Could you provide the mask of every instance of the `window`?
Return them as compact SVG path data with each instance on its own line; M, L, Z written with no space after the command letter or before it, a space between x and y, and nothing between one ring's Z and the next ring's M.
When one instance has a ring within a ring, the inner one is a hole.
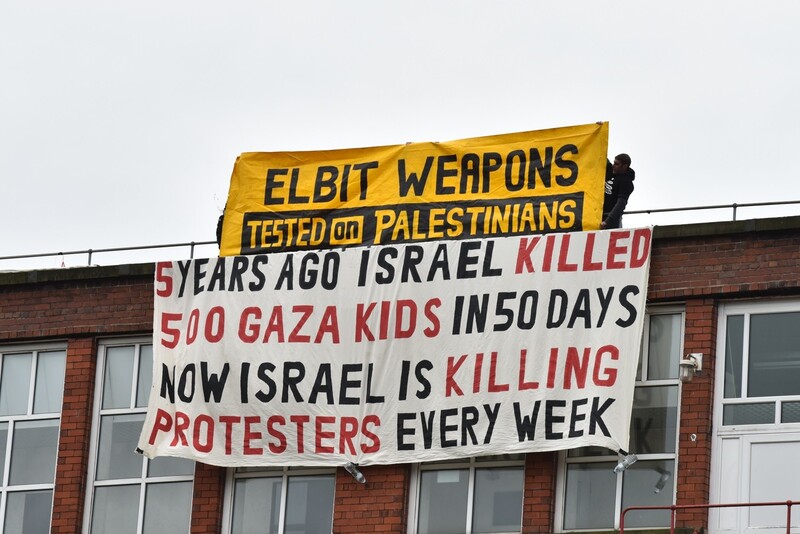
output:
M241 468L229 470L228 491L226 498L226 525L230 534L262 533L267 534L313 534L331 531L332 526L335 482L335 471L328 468L314 469L277 467L273 468Z
M99 350L92 447L93 462L90 472L92 486L88 492L87 531L93 533L141 534L163 532L178 533L189 533L194 463L185 459L162 457L151 460L135 452L145 416L147 403L152 380L152 345L148 343L103 343Z
M770 425L800 423L800 306L796 303L762 303L764 304L732 305L726 306L723 312L724 338L724 367L722 425L727 428L742 425Z
M618 460L617 454L602 448L590 447L566 451L563 455L564 468L559 478L559 495L556 524L557 530L593 530L618 528L622 510L631 506L668 506L674 503L680 384L678 377L679 361L681 357L684 319L682 311L677 309L662 309L657 311L650 311L646 320L641 353L638 366L631 422L629 451L638 455L638 462L619 474L613 472ZM625 518L625 527L669 527L670 515L667 511L630 511Z
M414 519L409 521L409 531L418 534L454 534L503 533L520 532L522 523L522 505L524 482L524 455L505 455L480 457L418 465L415 469L412 482L411 515Z
M66 350L51 346L34 349L0 349L0 461L0 477L2 484L0 511L3 532L30 534L49 532L56 464L66 359Z

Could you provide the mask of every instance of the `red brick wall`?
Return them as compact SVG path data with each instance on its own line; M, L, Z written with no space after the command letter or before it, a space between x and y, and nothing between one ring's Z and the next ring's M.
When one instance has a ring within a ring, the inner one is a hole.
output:
M658 231L655 237L653 248L648 296L648 301L678 300L711 296L722 296L733 297L754 295L758 292L769 294L797 294L800 287L800 233L794 231L765 234L734 234L702 237L658 239Z
M53 533L81 532L89 446L97 338L148 333L152 331L152 266L121 266L116 273L99 275L104 269L69 270L60 275L42 271L22 282L9 281L9 275L0 276L0 342L63 340L67 343L67 371L53 513ZM677 504L691 504L708 502L714 369L716 361L716 312L719 299L800 295L800 231L672 237L656 229L648 294L649 303L684 302L686 307L686 333L683 351L704 353L704 372L682 388ZM372 532L405 533L408 504L409 465L364 467L367 485L360 485L340 468L337 475L333 529L337 534ZM522 532L529 533L552 532L556 473L555 454L530 454L526 458ZM224 483L224 469L198 464L195 479L192 525L192 533L207 533L220 531ZM679 517L681 526L705 526L706 513L696 511Z
M691 381L682 385L677 479L678 491L676 505L704 504L709 502L712 425L712 416L714 383L716 328L716 302L712 299L687 300L686 307L686 329L684 341L684 353L703 353L703 370ZM678 525L692 528L707 527L707 511L701 510L683 511L677 516Z
M191 528L191 534L213 534L221 532L224 488L225 482L225 469L218 467L200 463L195 464Z
M557 453L539 453L526 455L525 472L525 484L523 498L523 509L522 532L527 534L553 532L555 494L555 484L557 464Z
M153 299L153 277L143 278L121 278L105 280L75 281L17 286L0 286L0 341L42 340L48 338L64 338L82 336L126 335L137 333L148 333L152 331Z
M410 472L410 466L406 464L387 466L372 466L360 468L366 479L366 484L360 484L342 468L337 469L333 525L333 534L391 533L398 534L406 533L406 523L408 499L408 483Z
M89 455L95 370L96 344L94 338L69 339L66 361L65 381L53 504L51 534L79 533L83 519L84 501Z

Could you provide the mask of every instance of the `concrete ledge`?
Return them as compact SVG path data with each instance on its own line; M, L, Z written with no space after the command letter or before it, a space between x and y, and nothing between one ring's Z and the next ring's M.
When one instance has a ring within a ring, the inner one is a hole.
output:
M94 266L18 271L0 271L0 287L32 284L62 282L72 282L86 280L92 280L129 277L144 277L153 278L155 271L155 263L143 263L141 264L129 264L106 266Z

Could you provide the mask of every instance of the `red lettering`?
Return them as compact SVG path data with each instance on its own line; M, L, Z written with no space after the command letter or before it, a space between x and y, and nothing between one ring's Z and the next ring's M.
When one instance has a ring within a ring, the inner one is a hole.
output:
M379 324L379 339L383 340L388 339L389 318L391 307L391 303L388 301L381 301L381 308Z
M509 390L509 384L496 384L497 370L497 359L498 355L496 351L492 351L491 355L489 381L488 392L500 392Z
M595 241L597 234L593 233L586 233L586 242L584 251L583 266L583 271L594 271L601 270L603 266L602 262L593 262L592 260L594 249Z
M232 452L232 437L233 425L241 421L241 416L220 416L219 418L220 422L224 424L225 428L225 454L229 456Z
M224 334L224 328L225 316L224 309L220 306L215 306L210 309L205 322L205 339L211 343L216 343L220 341ZM216 329L213 328L216 323Z
M281 416L276 415L274 416L270 416L267 421L267 430L270 435L278 440L277 444L269 443L268 447L270 451L275 454L279 454L285 452L287 445L286 436L281 431L274 427L278 425L284 426L286 423L285 418Z
M164 271L172 267L172 262L158 262L156 270L156 280L157 284L163 283L163 287L156 287L156 295L160 297L167 297L171 296L173 288L173 280L171 276L164 273Z
M446 391L445 396L450 397L453 391L459 396L463 396L463 392L455 380L453 376L460 368L467 356L466 354L460 357L455 365L453 365L454 361L454 357L450 356L448 359L446 379Z
M611 360L615 361L619 359L619 350L616 346L610 345L606 345L598 349L595 359L595 363L593 375L593 380L595 385L609 387L614 385L617 377L617 369L612 367L602 367L603 355L608 354Z
M641 267L646 263L649 256L652 231L650 228L642 228L634 230L632 241L632 248L630 262L630 268L637 268Z
M159 432L168 432L172 427L172 419L168 412L159 408L156 413L155 421L148 441L151 446L155 443L156 437Z
M294 415L290 417L290 421L296 424L297 448L298 453L304 453L304 425L310 420L310 416L300 415Z
M284 341L284 332L283 321L282 306L276 306L273 310L267 327L264 334L263 342L265 343L269 341L270 336L273 332L277 332L278 342L283 343Z
M424 335L430 338L435 337L440 333L440 322L437 315L435 314L434 309L441 306L441 299L435 298L428 301L427 302L424 308L424 312L426 319L428 319L430 323L429 327L423 330Z
M197 417L193 426L193 445L196 450L202 453L209 453L213 448L214 424L214 420L209 415L203 414L197 415ZM206 439L205 443L201 443L201 433L203 425L205 425L206 431Z
M180 336L180 329L169 326L171 322L180 321L182 320L182 313L171 313L163 312L161 316L161 329L162 333L169 337L167 339L161 338L161 344L170 349L174 349L178 344Z
M520 349L520 360L518 380L518 390L522 391L530 389L538 389L539 384L535 381L529 382L525 381L527 352L527 349Z
M483 359L484 353L477 353L473 377L473 393L479 393L480 391L481 380Z
M323 425L328 424L332 424L336 422L336 417L332 416L319 416L315 418L315 454L332 454L334 450L333 446L326 446L321 441L335 438L335 432L323 430Z
M240 318L238 334L240 340L246 343L254 343L259 335L259 330L258 323L252 324L248 322L251 317L257 321L261 319L262 316L261 309L257 307L248 307L244 309Z
M617 259L618 256L626 254L628 248L623 244L619 244L619 242L630 237L630 231L612 231L609 238L609 244L607 261L606 263L607 269L621 269L625 268L625 262Z
M252 425L260 423L261 419L259 416L247 416L244 420L243 453L246 455L259 455L263 454L263 449L259 447L251 447L251 440L260 440L262 436L262 433L257 431L252 430Z
M365 337L367 341L374 341L375 338L367 323L368 319L372 313L377 303L371 303L365 308L363 303L358 303L356 309L356 323L355 342L361 342Z
M558 272L572 272L577 271L577 264L573 263L568 263L567 259L568 255L571 236L565 233L562 237L559 253L558 266Z
M199 309L195 308L190 313L187 325L186 332L186 344L191 345L196 339L197 334L198 330L199 318Z
M338 319L335 306L327 306L322 319L321 324L314 342L318 344L322 342L322 338L325 333L331 334L333 344L339 344L340 340L339 336Z
M523 268L527 273L535 272L531 256L533 250L539 241L540 236L530 238L530 242L527 237L521 238L518 249L515 270L515 274L519 274L523 272Z
M416 329L417 304L413 301L408 299L403 299L399 301L398 299L395 320L395 338L397 339L410 338ZM403 317L405 309L409 311L409 325L404 330L403 325Z
M547 383L547 388L550 389L554 388L556 374L556 370L558 357L558 348L551 348L550 353L548 372Z
M339 449L339 454L344 454L348 452L353 455L356 453L353 442L353 438L357 437L358 431L358 419L354 417L342 417L340 426Z
M380 448L380 440L378 436L369 430L368 426L373 425L379 428L381 421L377 415L366 415L362 421L361 431L365 438L367 438L370 442L369 444L365 443L361 443L361 449L364 454L378 452Z
M184 432L190 427L191 422L187 414L176 410L175 415L175 422L173 439L170 444L171 447L175 447L179 440L182 446L188 446L188 441Z
M299 334L302 328L310 317L313 311L313 305L297 305L292 307L292 312L301 314L295 327L291 332L288 339L289 342L305 343L310 341L310 336L305 334Z
M576 347L569 347L567 353L565 365L564 384L564 389L570 389L572 386L572 378L574 375L576 382L576 387L580 389L585 388L590 354L591 349L587 347L583 349L583 354L582 359L579 355Z

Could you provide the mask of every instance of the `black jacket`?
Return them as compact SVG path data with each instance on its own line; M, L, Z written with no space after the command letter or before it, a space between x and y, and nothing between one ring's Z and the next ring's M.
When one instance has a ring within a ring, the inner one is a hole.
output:
M606 228L617 228L621 227L621 219L629 198L634 190L633 182L635 178L635 171L631 168L629 168L621 174L613 174L611 161L607 161L607 168L605 186L605 192L603 210L603 219L606 223Z

